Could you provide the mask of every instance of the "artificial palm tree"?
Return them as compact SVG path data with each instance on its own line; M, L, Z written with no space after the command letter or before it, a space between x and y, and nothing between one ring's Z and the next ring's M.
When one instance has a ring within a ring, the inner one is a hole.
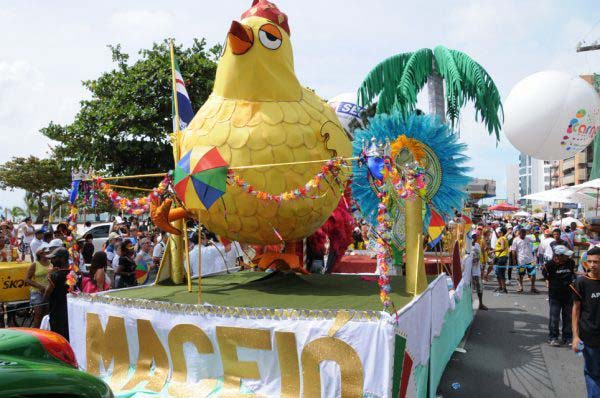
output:
M441 46L437 46L433 50L425 48L413 52L397 54L384 60L369 72L358 91L358 101L361 106L368 106L377 100L377 113L389 113L397 109L405 114L414 111L418 93L427 82L430 102L430 113L438 115L444 123L447 116L454 128L458 120L461 108L469 101L473 101L476 111L476 120L481 119L485 124L489 134L495 134L497 141L503 116L501 100L497 87L490 76L481 65L464 53Z

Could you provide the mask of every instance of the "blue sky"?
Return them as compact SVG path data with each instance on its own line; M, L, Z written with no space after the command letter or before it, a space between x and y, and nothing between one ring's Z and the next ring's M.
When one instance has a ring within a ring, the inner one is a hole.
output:
M494 79L504 100L514 84L528 75L544 69L558 69L574 74L586 74L600 71L600 52L577 54L574 47L582 38L590 42L600 38L600 25L596 1L529 1L525 0L489 1L429 1L425 2L322 0L283 0L275 2L289 17L297 74L302 84L312 87L324 98L355 90L369 70L383 59L394 54L440 44L465 52L485 67ZM174 3L159 1L52 1L3 1L0 9L0 36L4 40L0 57L0 163L14 156L36 155L44 156L51 144L37 131L51 120L60 123L71 122L78 109L80 100L87 96L80 81L94 78L113 66L107 45L120 43L131 54L167 37L174 37L178 42L189 45L193 38L205 37L209 43L221 43L232 19L236 19L250 6L251 0L229 0L221 2L181 1ZM473 108L467 107L461 116L461 136L468 144L474 176L496 179L499 198L505 194L506 164L517 162L517 154L503 135L498 145L474 119ZM22 205L23 192L0 192L0 206ZM419 98L426 104L426 93Z

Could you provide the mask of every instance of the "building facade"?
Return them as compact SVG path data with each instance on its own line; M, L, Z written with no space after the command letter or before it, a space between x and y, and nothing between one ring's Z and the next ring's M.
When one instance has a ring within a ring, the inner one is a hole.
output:
M506 175L506 188L507 202L511 204L518 203L521 195L519 189L520 182L519 171L519 164L512 164L507 166Z
M532 158L531 156L520 154L518 169L519 197L547 190L551 188L551 170L552 172L551 162ZM526 204L526 200L520 200L520 204Z
M552 188L575 185L583 183L589 180L590 175L593 163L593 142L581 152L572 157L562 160L552 162L551 171L551 178Z

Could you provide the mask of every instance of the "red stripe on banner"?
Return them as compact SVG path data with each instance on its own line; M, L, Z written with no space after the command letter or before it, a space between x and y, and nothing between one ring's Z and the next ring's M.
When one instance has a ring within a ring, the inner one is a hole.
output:
M398 398L405 398L407 393L410 376L412 372L413 364L413 360L405 350L402 369L401 384Z
M178 78L176 78L176 83L179 83L185 87L185 83L183 82L184 81Z

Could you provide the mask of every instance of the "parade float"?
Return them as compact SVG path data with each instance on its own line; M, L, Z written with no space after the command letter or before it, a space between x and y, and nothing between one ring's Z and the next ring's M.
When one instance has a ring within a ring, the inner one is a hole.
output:
M145 197L130 200L116 193L105 178L91 178L117 205L131 213L150 211L155 225L184 239L170 241L154 285L90 295L71 295L68 302L71 343L80 365L89 373L102 377L119 396L224 397L375 397L434 396L446 364L471 321L470 266L465 250L468 245L466 227L456 236L455 257L457 262L451 282L445 274L428 278L424 271L423 250L430 220L450 219L462 206L466 176L464 145L439 117L414 113L414 104L373 84L379 65L367 78L362 94L365 109L379 96L378 114L354 131L353 143L329 105L299 83L294 72L288 17L269 1L255 0L250 9L231 25L217 71L213 93L184 130L173 133L175 171L153 176L165 178L158 188ZM328 221L334 209L349 207L344 192L349 186L364 218L371 224L371 233L377 255L376 275L309 275L304 265L305 239ZM260 272L240 272L194 278L182 265L182 245L186 247L187 235L182 219L193 219L223 239L262 246L277 245L284 250L265 250L254 259ZM455 111L464 104L463 98L453 97ZM393 97L405 105L385 107ZM395 80L387 69L382 73Z

